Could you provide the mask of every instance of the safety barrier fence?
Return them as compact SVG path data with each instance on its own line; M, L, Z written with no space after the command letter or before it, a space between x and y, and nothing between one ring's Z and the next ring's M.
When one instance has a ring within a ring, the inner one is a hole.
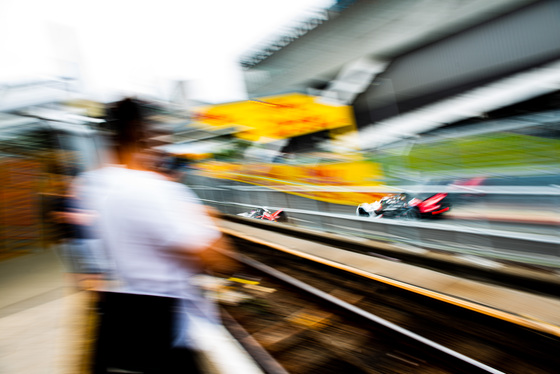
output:
M259 207L264 207L273 212L281 208L285 211L289 220L288 224L325 232L390 242L410 251L436 250L487 259L518 262L560 269L560 188L556 186L531 187L513 186L487 186L469 190L446 186L421 186L402 188L408 192L448 192L453 195L473 193L475 209L492 208L517 201L515 208L521 218L521 222L505 224L500 222L492 222L490 215L481 215L479 219L468 221L454 220L414 220L366 218L355 215L356 206L335 204L300 196L293 186L290 191L273 188L234 183L228 184L223 180L191 176L188 183L205 203L216 208L225 214L235 215ZM538 209L548 214L548 225L523 223L530 209ZM387 193L400 192L399 189L377 187L374 192ZM468 211L468 201L462 209Z

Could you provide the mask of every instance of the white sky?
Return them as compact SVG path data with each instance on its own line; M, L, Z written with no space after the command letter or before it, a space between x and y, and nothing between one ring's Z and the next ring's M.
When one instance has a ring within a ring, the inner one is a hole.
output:
M332 4L331 0L158 0L0 0L0 82L27 80L45 76L70 74L80 69L85 92L94 99L107 100L118 94L137 92L153 94L164 98L170 95L172 81L180 79L189 81L192 98L213 103L244 99L244 86L237 66L238 56L267 36L274 35L281 28L304 16L314 9Z

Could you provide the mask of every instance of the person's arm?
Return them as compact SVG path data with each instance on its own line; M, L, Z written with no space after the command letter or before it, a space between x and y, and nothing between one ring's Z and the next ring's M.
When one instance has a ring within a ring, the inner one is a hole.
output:
M82 175L75 178L72 182L66 202L67 203L66 216L67 222L72 224L84 226L92 226L98 217L98 212L95 211L85 202L93 197L87 193L88 185L88 178Z
M183 254L186 261L192 260L193 257L199 261L205 272L232 273L237 266L236 262L226 254L233 252L232 243L217 227L217 220L218 212L201 204L197 197L187 188L169 190L169 195L176 195L170 201L175 202L175 204L162 207L165 215L157 219L159 230L162 230L158 237L166 238L165 246Z
M233 245L230 239L222 233L219 237L198 253L199 258L207 272L214 272L232 274L239 268L239 264L232 258L234 255L234 250ZM211 207L205 206L206 211L216 227L218 226L218 221L221 214L219 211Z

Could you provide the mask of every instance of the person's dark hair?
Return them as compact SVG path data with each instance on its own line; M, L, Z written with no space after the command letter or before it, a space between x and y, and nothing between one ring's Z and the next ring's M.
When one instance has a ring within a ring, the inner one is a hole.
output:
M126 148L133 147L141 150L145 145L146 134L145 123L142 107L136 100L128 98L115 104L111 111L111 121L114 132L114 140L117 151L122 157L122 151Z

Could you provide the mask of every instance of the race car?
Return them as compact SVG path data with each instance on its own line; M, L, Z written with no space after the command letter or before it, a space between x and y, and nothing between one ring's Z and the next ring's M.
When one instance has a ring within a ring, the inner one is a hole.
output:
M357 215L363 217L376 217L412 219L423 218L433 218L440 217L451 209L451 203L447 193L438 193L426 197L421 195L416 196L412 196L406 193L388 195L373 203L363 203L358 206L356 210Z
M278 210L273 213L266 208L262 207L258 207L253 209L249 212L239 213L238 216L257 219L265 220L275 222L287 222L287 216L283 209Z

